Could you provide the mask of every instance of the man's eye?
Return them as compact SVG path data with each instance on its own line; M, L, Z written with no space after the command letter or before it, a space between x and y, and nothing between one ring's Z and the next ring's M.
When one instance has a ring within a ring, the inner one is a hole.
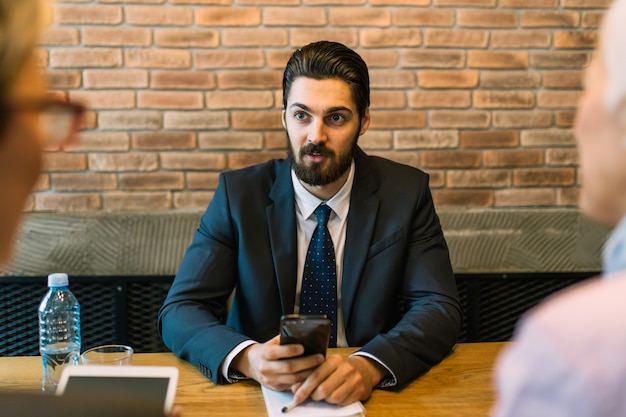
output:
M334 123L338 123L344 121L344 117L342 115L338 114L332 114L334 115L330 115L330 120Z
M294 114L294 118L298 120L305 120L306 118L306 114L303 112L297 112Z

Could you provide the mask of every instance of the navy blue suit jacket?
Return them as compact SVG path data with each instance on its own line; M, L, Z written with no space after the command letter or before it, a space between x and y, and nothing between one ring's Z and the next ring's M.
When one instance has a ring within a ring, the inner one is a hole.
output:
M394 372L400 385L423 373L446 356L456 342L460 330L461 310L447 246L434 208L426 174L420 170L377 157L368 156L358 148L355 158L355 174L348 215L341 291L344 326L348 343L375 356ZM290 173L290 161L272 160L266 163L221 174L217 190L186 253L169 293L159 313L159 329L165 343L176 355L191 362L216 383L225 383L219 367L229 352L240 343L250 339L265 342L278 334L280 315L293 313L296 289L297 250L295 202ZM231 308L227 308L228 298L235 291Z

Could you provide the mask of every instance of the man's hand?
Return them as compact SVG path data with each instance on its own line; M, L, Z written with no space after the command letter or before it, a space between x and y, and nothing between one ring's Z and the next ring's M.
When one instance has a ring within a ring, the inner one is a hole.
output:
M314 401L324 401L342 406L358 400L364 401L369 398L374 388L387 373L386 369L376 362L365 357L356 355L346 358L339 355L330 355L325 362L308 376L304 382L294 384L291 389L294 394L294 402L298 404L310 397Z
M279 345L279 336L277 336L263 344L254 344L248 347L236 356L231 364L232 368L255 380L261 384L270 388L281 391L291 388L293 384L299 383L305 380L324 360L323 355L314 355L303 357L297 357L304 352L304 348L301 344Z

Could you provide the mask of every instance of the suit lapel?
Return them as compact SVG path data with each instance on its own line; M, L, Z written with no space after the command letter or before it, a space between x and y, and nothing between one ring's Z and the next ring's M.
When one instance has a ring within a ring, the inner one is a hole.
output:
M378 183L369 167L367 156L358 148L355 159L355 178L351 193L347 227L342 277L342 307L344 324L346 329L350 318L352 306L360 280L362 271L366 260L374 228L379 205L379 199L374 193L378 187Z
M274 202L266 207L266 216L268 225L271 250L282 306L282 314L291 314L294 308L297 279L297 247L295 201L293 187L290 174L290 164L288 160L283 160L279 165L277 172L277 177L268 197Z

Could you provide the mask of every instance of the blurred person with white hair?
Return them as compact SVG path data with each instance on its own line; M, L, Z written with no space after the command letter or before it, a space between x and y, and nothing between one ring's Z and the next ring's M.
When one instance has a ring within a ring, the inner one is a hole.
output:
M499 358L496 371L497 398L491 417L626 417L626 323L626 227L626 75L626 0L616 0L605 16L598 50L585 75L585 90L577 115L575 130L579 149L582 184L580 195L580 208L589 218L616 227L604 248L603 261L603 275L555 295L527 314L519 323L512 343Z

